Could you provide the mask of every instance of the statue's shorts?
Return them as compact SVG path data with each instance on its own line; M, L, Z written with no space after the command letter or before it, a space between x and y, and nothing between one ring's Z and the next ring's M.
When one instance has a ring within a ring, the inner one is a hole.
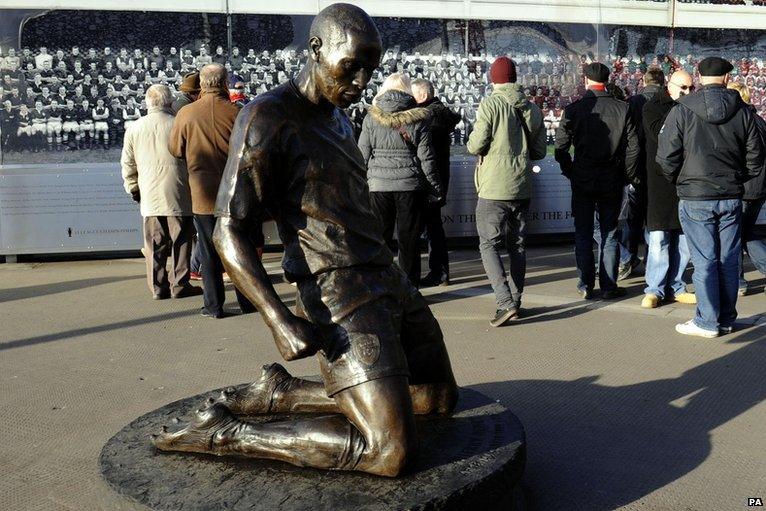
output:
M448 356L440 328L423 297L396 264L386 268L346 268L323 273L312 278L298 281L300 313L317 326L325 344L318 354L322 376L328 396L364 382L391 376L404 376L409 378L410 385L449 382L452 377Z

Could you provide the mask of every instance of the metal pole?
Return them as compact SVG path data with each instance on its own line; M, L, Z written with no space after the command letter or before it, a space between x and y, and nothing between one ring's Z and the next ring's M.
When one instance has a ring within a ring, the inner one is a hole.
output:
M231 51L233 46L233 42L232 23L230 10L229 5L229 0L226 0L226 13L227 35L227 55L231 55Z
M468 58L469 54L469 26L470 20L465 19L465 36L464 45L465 53L465 57Z
M670 28L669 47L669 51L668 53L672 55L674 50L674 32L675 28L676 8L676 0L671 0L671 21Z

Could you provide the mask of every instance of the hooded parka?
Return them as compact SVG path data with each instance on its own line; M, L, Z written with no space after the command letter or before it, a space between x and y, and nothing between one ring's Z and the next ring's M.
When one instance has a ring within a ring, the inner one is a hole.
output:
M531 198L531 161L543 159L547 151L546 133L542 113L538 106L528 100L524 94L520 85L516 83L494 84L492 94L480 103L475 124L467 144L467 149L471 154L483 156L481 164L477 166L474 178L476 189L480 198L492 200L522 200ZM522 123L525 123L529 134L529 141L525 135Z
M700 91L680 99L677 106L671 110L660 132L656 160L662 168L665 178L676 184L679 198L683 200L721 200L742 198L744 190L743 183L759 175L763 170L765 152L753 113L742 100L738 92L717 84L707 84Z
M430 195L441 197L442 189L436 166L436 153L433 146L430 130L430 111L426 108L418 107L413 95L395 90L389 90L377 98L364 120L358 144L368 168L367 175L370 192L398 192L422 190L428 191Z

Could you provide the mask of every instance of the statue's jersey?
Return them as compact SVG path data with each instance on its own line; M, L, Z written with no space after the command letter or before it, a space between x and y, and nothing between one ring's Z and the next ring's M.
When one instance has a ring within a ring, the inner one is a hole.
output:
M291 81L259 96L241 110L231 136L229 157L218 192L215 215L219 217L228 217L259 222L266 216L275 219L284 248L283 267L288 280L294 281L336 269L356 267L387 268L392 264L393 258L382 237L382 229L370 206L365 163L356 143L353 128L344 112L330 105L317 106L308 101Z

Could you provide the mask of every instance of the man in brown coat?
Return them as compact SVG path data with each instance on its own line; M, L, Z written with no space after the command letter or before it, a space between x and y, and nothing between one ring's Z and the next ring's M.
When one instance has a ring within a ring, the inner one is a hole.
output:
M203 316L218 318L224 317L223 308L225 294L222 263L212 243L212 236L216 220L213 214L220 181L227 160L231 131L240 108L229 100L227 85L227 72L221 64L209 64L200 71L200 95L198 100L179 110L170 138L169 151L175 156L186 160L192 199L192 207L195 227L197 231L201 260L201 269L204 292L204 306L201 312ZM251 303L237 292L238 301L243 313L255 311Z

